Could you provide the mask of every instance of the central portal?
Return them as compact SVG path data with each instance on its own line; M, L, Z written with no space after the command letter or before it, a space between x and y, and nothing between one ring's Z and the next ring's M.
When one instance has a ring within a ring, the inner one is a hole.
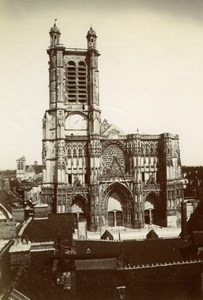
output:
M113 192L109 198L108 203L108 226L111 227L122 226L123 212L122 210L121 199L117 192Z

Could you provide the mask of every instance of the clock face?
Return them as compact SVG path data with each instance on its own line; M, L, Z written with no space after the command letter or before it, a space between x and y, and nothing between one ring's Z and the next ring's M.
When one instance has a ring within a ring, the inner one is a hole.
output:
M85 117L79 114L73 114L69 116L66 121L66 128L69 129L69 128L72 129L78 130L82 129L86 129L87 122Z

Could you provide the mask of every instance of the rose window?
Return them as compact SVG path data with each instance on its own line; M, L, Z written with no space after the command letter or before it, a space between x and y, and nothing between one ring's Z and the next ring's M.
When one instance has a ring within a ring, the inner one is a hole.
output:
M125 166L125 159L124 154L122 150L119 146L115 145L110 145L105 148L102 155L102 165L103 173L104 175L112 173L112 176L121 176L122 174L121 170L123 170L124 172Z

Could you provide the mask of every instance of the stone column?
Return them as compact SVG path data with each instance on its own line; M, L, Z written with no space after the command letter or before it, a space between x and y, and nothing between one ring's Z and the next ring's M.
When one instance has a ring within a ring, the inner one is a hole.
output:
M118 226L117 225L116 215L116 211L113 211L114 215L114 227Z
M152 209L149 209L149 225L152 225L153 222Z

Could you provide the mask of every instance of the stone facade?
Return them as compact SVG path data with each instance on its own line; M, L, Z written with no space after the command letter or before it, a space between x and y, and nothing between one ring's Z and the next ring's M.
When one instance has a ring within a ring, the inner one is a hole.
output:
M180 213L180 204L183 198L183 183L181 177L181 168L179 144L179 136L168 133L156 135L149 135L137 133L125 135L118 127L101 120L101 113L99 103L99 78L98 61L99 53L96 47L97 35L91 27L87 34L87 49L73 49L65 48L60 42L60 31L55 24L50 31L51 44L47 51L49 58L49 108L45 113L43 120L43 162L44 166L42 189L42 202L48 204L51 212L56 213L73 212L75 217L75 224L82 219L87 219L88 227L92 230L100 230L110 226L126 226L140 229L146 223L152 223L163 226L178 226Z

